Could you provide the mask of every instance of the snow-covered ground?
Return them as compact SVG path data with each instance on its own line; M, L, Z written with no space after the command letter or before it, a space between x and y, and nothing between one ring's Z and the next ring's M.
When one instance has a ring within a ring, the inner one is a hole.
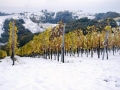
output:
M101 58L99 59L98 60L97 55L92 58L89 55L88 59L85 55L83 57L71 56L73 57L67 56L65 56L65 63L62 63L57 61L53 59L52 61L41 58L40 58L20 57L16 56L17 60L14 66L12 66L12 62L9 56L4 59L0 60L1 61L0 64L0 90L120 90L120 57L119 53L115 53L114 57L111 52L109 55L109 60L102 60Z

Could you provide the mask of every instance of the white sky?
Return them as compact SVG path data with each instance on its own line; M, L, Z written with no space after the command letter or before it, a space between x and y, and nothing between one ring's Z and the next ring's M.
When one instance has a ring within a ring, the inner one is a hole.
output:
M112 11L119 12L120 14L120 0L0 0L0 11L5 12L10 12L8 13L15 12L20 12L27 11L32 12L39 11L46 9L49 11L53 11L68 10L81 10L85 12L91 12L95 13L102 12Z

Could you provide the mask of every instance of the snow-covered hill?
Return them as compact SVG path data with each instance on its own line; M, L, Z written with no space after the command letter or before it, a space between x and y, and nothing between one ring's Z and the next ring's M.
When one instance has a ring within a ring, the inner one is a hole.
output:
M38 11L40 12L32 12L34 13L27 12L16 14L5 16L0 16L0 37L2 32L3 34L3 24L5 19L12 19L10 18L17 19L23 19L25 23L25 25L24 23L25 28L29 29L32 33L41 32L45 30L45 29L49 27L53 27L57 25L56 24L52 24L48 22L48 23L41 23L44 21L48 18L46 17L49 16L54 19L55 17L56 19L56 16L57 12L42 11ZM80 11L68 11L72 13L72 18L75 19L79 19L84 17L88 17L90 19L94 19L95 18L95 14L88 13ZM42 22L39 24L33 22L33 20L32 22L30 18L32 18L36 20L36 21L39 20L37 21Z
M0 36L1 38L1 33L3 33L3 24L5 19L9 17L7 16L0 16Z
M72 17L75 18L77 15L78 18L77 19L83 18L84 17L88 17L90 19L94 19L95 17L95 13L82 12L84 11L81 10L77 10L79 11L68 11L72 13ZM34 16L37 18L38 16L45 17L45 13L43 12L34 12L36 13L32 13L31 17ZM55 14L54 15L53 17L55 18L56 17L56 13L58 12L54 12ZM46 12L50 14L53 13L53 12L48 12L48 11ZM64 12L64 11L63 10L63 12Z
M72 18L74 19L78 19L82 18L87 17L90 19L94 19L95 17L95 13L92 13L84 12L80 10L76 11L67 11L71 13L72 13ZM36 12L31 14L30 17L33 17L42 21L43 19L47 19L46 18L45 14L50 14L47 16L51 15L52 18L56 18L56 14L59 12L55 12L43 11L39 11L41 12ZM62 11L60 12L64 12L66 11ZM53 14L53 15L52 16L52 14Z
M32 20L31 22L30 15L31 17L32 13L24 13L22 14L16 14L5 16L0 16L0 36L1 38L1 33L3 33L3 25L5 20L8 19L12 19L10 18L17 19L23 19L25 23L26 24L22 24L26 27L25 28L29 29L32 33L41 32L45 30L45 29L49 27L53 27L57 25L56 24L44 23L43 23L39 25L38 24L33 22ZM36 13L39 15L42 15L40 14Z
M72 13L73 18L79 19L82 18L87 17L89 19L94 19L95 18L95 14L93 13L84 12L80 10L76 11L71 11Z

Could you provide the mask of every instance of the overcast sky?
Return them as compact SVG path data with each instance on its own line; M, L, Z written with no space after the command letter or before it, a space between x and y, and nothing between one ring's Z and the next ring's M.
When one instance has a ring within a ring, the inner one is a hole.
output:
M74 10L82 10L84 12L89 12L96 13L101 12L114 11L120 13L120 0L0 0L0 11L5 12L10 12L8 13L17 12L26 12L24 11L32 12L41 11L43 8L43 10L46 9L49 11L53 11Z

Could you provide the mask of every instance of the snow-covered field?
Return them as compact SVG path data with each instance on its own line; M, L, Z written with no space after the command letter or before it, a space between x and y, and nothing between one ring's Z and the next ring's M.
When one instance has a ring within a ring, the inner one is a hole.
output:
M17 60L14 66L12 66L12 62L9 56L4 59L0 60L1 61L0 64L0 90L120 90L120 57L119 53L115 53L114 57L111 52L109 55L109 60L102 60L101 58L99 59L98 60L97 55L92 58L90 57L87 58L86 56L80 57L75 56L69 57L71 56L65 56L65 63L62 63L55 60L48 60L41 58L40 58L20 57L16 56Z

